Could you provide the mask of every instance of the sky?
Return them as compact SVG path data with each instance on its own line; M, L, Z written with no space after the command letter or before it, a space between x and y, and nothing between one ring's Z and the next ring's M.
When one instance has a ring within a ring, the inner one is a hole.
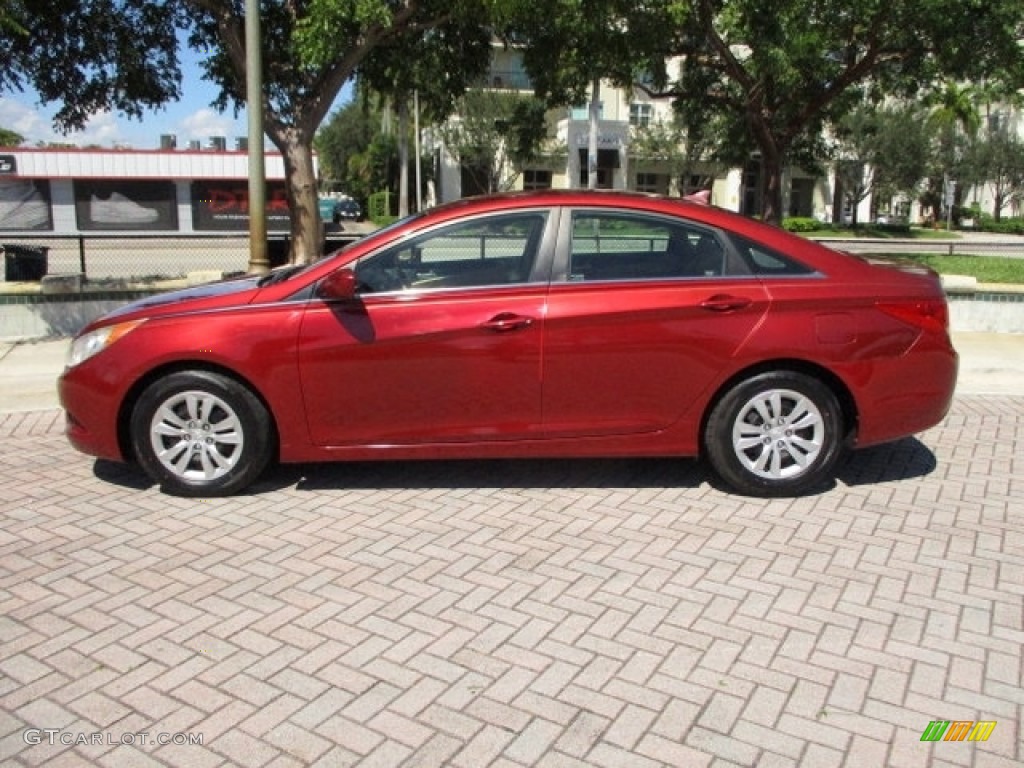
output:
M0 91L0 127L15 131L26 138L25 146L54 142L75 144L80 146L123 147L138 149L160 149L160 135L175 134L179 150L187 148L189 140L199 140L205 149L210 138L216 136L227 137L227 149L234 149L234 138L248 136L245 110L241 111L236 118L232 109L221 114L209 106L218 93L216 87L202 79L197 54L183 45L182 50L182 99L156 111L146 111L141 121L110 113L96 114L82 131L64 135L54 130L52 118L60 104L41 105L35 91L16 92Z

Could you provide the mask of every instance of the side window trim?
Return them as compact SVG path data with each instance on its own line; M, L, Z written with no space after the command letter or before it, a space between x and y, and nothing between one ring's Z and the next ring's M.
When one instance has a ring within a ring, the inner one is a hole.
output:
M423 245L447 230L454 230L490 222L510 221L537 215L541 218L539 233L530 232L528 238L536 241L526 246L534 251L531 266L525 279L512 282L489 282L467 285L441 285L431 286L428 281L419 286L390 287L384 290L368 291L359 294L364 298L443 292L473 290L488 288L511 288L534 284L545 285L549 282L558 218L558 207L529 207L510 211L484 212L472 217L460 220L441 222L416 236L393 241L363 256L353 266L358 271L360 265L382 257L389 252L397 253L406 250L416 253L421 251Z
M573 244L574 224L578 215L597 216L606 215L610 218L631 217L671 229L685 229L691 233L710 237L722 250L722 273L712 277L700 275L673 275L665 277L640 276L585 280L578 282L593 283L648 282L669 280L690 282L707 279L747 279L756 278L746 263L738 254L732 240L727 233L706 224L678 218L669 215L629 209L577 207L565 206L558 229L557 256L551 276L552 283L563 284L575 284L570 274Z

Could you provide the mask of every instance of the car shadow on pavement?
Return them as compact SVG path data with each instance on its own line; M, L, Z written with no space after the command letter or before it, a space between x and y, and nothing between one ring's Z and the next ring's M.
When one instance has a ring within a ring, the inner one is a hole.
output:
M914 436L890 443L851 452L836 473L838 479L849 487L885 482L908 480L924 477L934 472L937 467L937 458L930 448Z
M661 458L595 459L553 459L367 462L286 466L276 468L260 485L268 482L278 487L289 475L297 490L382 489L430 488L441 489L491 488L696 488L705 483L723 493L732 493L702 461L690 458ZM835 479L810 494L829 492L840 481L848 486L914 479L928 475L936 469L937 461L933 452L916 438L908 438L885 445L851 452L836 470Z
M349 462L313 464L279 465L270 469L245 495L258 495L292 487L300 491L503 488L534 489L617 488L696 488L706 483L717 491L730 492L701 461L690 458L660 458L509 459L477 460ZM924 477L936 469L937 461L933 452L916 438L907 438L893 443L851 452L836 472L836 479L849 487ZM142 491L154 488L155 484L136 466L99 459L94 462L94 474L100 480L123 488ZM816 492L826 492L835 487L836 482L830 482Z
M707 472L701 463L692 459L670 458L637 458L621 459L585 458L581 459L518 459L372 462L303 465L296 485L299 490L432 488L441 489L502 488L538 489L553 488L632 488L655 487L694 488L706 480ZM274 474L291 472L289 467L279 467Z
M133 464L121 463L104 459L95 459L93 467L93 473L96 478L110 484L119 486L123 488L142 491L154 487L155 483L137 466Z

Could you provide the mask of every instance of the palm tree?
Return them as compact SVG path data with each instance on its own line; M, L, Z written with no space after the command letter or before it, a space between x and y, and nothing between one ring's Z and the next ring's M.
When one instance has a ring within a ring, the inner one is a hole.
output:
M947 183L961 175L961 169L966 147L977 135L981 122L981 115L976 105L976 90L973 86L947 82L945 87L929 100L934 105L927 120L937 137L936 157L939 167L943 169L941 186L937 176L933 177L921 201L933 209L937 220L940 209L946 208L947 220L962 193L963 185L956 186L954 190L955 197L953 205L946 206Z
M958 127L966 137L972 138L976 135L981 123L981 116L976 104L976 89L971 85L959 85L950 81L943 90L931 99L931 103L935 105L929 117L929 122L943 134L949 131L955 132Z

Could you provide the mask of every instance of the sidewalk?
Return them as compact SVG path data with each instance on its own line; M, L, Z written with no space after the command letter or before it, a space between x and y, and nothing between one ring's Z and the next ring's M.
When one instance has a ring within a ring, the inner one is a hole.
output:
M10 343L0 342L0 414L50 409L59 407L56 390L56 380L63 367L69 339ZM957 394L991 394L1024 396L1024 334L1002 334L962 332L953 334L954 344L961 356Z

